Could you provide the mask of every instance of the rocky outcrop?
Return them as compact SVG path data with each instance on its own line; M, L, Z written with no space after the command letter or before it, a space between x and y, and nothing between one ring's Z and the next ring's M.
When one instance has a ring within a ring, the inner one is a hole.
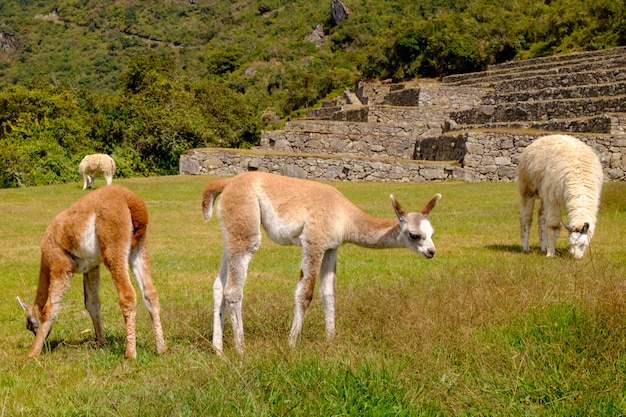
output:
M334 25L337 25L350 17L350 11L342 0L331 0L331 20Z

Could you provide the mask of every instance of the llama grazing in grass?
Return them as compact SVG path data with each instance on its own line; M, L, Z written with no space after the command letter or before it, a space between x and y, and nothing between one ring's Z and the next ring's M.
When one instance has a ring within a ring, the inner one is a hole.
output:
M205 220L210 220L215 199L221 193L217 208L223 236L223 253L219 273L214 284L214 323L213 346L220 355L223 349L224 308L228 304L233 331L235 350L244 354L244 334L242 318L242 300L249 262L261 244L261 225L272 240L280 244L302 246L300 279L295 292L295 311L288 344L294 347L300 334L305 313L312 299L316 278L320 278L320 293L324 310L326 337L331 340L335 334L336 259L338 247L345 242L371 248L406 247L430 259L436 254L432 238L434 230L427 217L442 195L436 194L419 213L407 213L391 194L391 200L396 217L389 219L380 219L363 212L332 186L312 181L259 172L247 172L231 178L214 180L205 187L202 205Z
M95 176L101 174L104 176L107 185L111 185L113 176L115 172L116 166L113 158L105 154L93 154L85 156L79 165L79 172L83 178L83 191L87 188L93 188Z
M130 265L152 320L152 326L156 339L156 347L159 354L166 351L160 319L160 308L156 290L152 282L147 242L148 212L145 203L136 195L127 189L119 186L110 186L89 193L53 219L45 232L41 247L41 257L38 288L34 306L16 298L27 314L27 328L35 334L35 340L28 354L29 359L39 354L59 312L61 303L74 273L83 273L84 302L92 320L97 342L104 345L105 339L100 314L100 277L99 264L104 263L110 272L118 294L126 329L126 345L125 358L131 359L136 357L135 319L136 315L136 295L128 271Z
M564 135L551 135L537 139L524 150L519 164L518 185L521 199L520 216L520 227L523 251L530 251L529 233L533 215L534 202L537 197L541 200L538 212L539 231L541 239L541 249L550 257L555 256L555 245L560 231L561 221L561 209L566 208L568 221L564 227L569 231L569 252L576 259L582 258L594 233L603 180L603 172L601 164L597 156L591 148L576 138Z

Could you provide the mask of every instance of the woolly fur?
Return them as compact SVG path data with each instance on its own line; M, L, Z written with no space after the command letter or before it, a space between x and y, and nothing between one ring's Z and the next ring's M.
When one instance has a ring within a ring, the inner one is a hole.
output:
M541 238L542 250L546 251L548 256L554 256L556 242L561 224L561 209L567 210L567 222L565 226L570 233L569 240L570 253L576 258L582 257L594 233L603 180L603 169L598 157L590 147L574 137L563 135L549 135L536 140L524 150L519 164L518 185L521 199L520 216L520 228L524 251L530 250L529 239L529 231L533 215L534 201L537 197L541 200L539 211L539 231Z
M84 181L83 190L87 188L93 188L95 176L101 174L104 176L107 185L111 185L113 176L115 172L116 166L113 158L105 154L94 154L85 156L79 165L79 172L82 176Z

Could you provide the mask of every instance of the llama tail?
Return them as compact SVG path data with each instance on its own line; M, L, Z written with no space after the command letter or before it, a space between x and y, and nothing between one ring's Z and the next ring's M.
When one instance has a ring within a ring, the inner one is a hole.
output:
M134 194L129 191L125 192L128 207L130 214L133 227L131 246L132 250L136 250L134 249L145 241L149 219L147 207L144 201Z
M211 220L213 210L213 206L216 198L224 189L230 182L232 178L225 178L211 181L205 188L203 195L202 204L202 208L205 221Z

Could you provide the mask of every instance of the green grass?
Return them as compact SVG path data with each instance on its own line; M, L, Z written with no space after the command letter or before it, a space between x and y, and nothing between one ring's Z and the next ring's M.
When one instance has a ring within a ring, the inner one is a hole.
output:
M557 259L546 259L539 250L535 226L532 230L533 253L524 255L520 249L516 184L451 182L411 184L332 183L363 209L377 216L394 216L388 196L392 192L407 209L418 210L437 191L444 196L430 216L436 231L437 256L428 261L404 249L374 250L347 245L338 251L337 341L325 342L321 306L317 294L306 319L300 344L294 349L286 348L300 254L298 247L281 247L265 239L250 267L244 302L244 323L248 353L244 358L235 354L227 323L224 358L217 357L209 345L212 332L212 285L221 257L221 237L217 221L203 222L200 207L201 193L209 177L173 177L115 180L145 198L151 214L149 241L154 279L161 300L163 325L170 351L158 357L145 307L138 305L138 356L136 361L125 361L122 317L108 272L103 272L103 317L108 345L95 346L91 322L82 305L81 277L76 275L43 354L33 361L24 360L33 338L26 330L22 311L14 299L17 294L31 301L36 289L40 238L52 217L84 194L79 183L0 191L0 416L104 416L321 415L524 416L620 415L626 413L626 199L626 183L605 183L598 225L590 250L580 262L568 258L564 233L558 244Z

